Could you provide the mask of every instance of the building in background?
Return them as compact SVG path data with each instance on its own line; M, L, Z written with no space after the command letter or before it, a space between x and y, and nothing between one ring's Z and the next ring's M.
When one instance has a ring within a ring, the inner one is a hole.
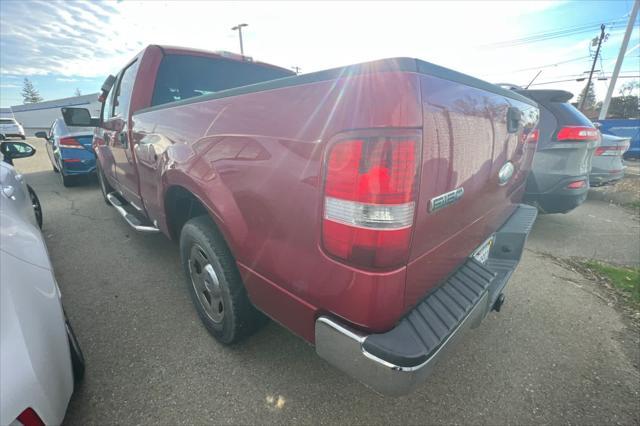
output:
M0 118L14 118L13 112L12 112L11 108L0 108Z
M88 109L93 117L99 117L101 105L98 101L98 93L47 101L38 103L13 106L10 109L14 117L23 127L27 136L32 136L38 131L48 131L54 120L58 118L62 118L61 111L61 107L83 107ZM2 109L3 118L5 108Z

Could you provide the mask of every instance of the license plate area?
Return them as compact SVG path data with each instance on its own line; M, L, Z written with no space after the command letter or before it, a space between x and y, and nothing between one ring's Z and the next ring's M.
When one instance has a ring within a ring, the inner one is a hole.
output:
M471 255L474 259L483 264L486 264L487 260L488 260L491 248L494 242L495 237L496 236L492 235L479 246Z

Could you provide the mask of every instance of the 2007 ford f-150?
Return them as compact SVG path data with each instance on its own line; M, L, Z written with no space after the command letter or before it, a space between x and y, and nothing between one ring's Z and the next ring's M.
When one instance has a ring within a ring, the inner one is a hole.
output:
M230 344L254 330L267 315L311 343L322 358L381 393L395 395L405 394L421 381L462 331L479 323L492 308L499 310L504 298L502 291L520 259L526 238L535 219L535 208L519 204L536 147L538 108L534 101L482 81L420 60L395 58L297 76L287 70L230 54L153 45L146 48L103 86L101 118L91 118L87 110L66 107L62 112L67 125L96 126L94 141L101 189L105 197L137 231L163 233L180 243L180 253L193 303L207 328L221 343Z

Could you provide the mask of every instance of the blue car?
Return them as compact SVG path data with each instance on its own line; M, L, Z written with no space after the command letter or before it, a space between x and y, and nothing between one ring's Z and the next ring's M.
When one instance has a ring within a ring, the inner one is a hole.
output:
M44 132L37 132L35 136L47 140L46 149L54 171L59 172L64 186L68 187L73 185L79 177L89 175L95 173L96 167L96 157L92 147L93 133L93 128L74 127L72 133L67 127L61 118L54 121L51 128L48 133Z
M630 139L630 146L626 153L624 154L625 158L633 157L638 158L640 157L640 119L605 119L597 121L601 124L600 129L602 133Z

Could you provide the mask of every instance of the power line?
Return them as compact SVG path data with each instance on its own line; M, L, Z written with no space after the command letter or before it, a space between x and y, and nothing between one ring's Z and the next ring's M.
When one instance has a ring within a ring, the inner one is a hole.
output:
M552 40L552 39L590 32L599 29L600 22L596 23L584 24L578 26L568 27L561 29L531 34L527 36L515 39L492 43L480 46L481 48L504 47L508 47L532 43L542 41ZM623 17L605 21L605 24L612 25L615 29L615 25L621 21L627 20Z
M533 67L509 71L507 72L517 72L535 70L539 69L544 68L554 67L559 65L586 59L590 58L590 56L584 56L582 57L576 58L558 62L556 63L544 65Z

